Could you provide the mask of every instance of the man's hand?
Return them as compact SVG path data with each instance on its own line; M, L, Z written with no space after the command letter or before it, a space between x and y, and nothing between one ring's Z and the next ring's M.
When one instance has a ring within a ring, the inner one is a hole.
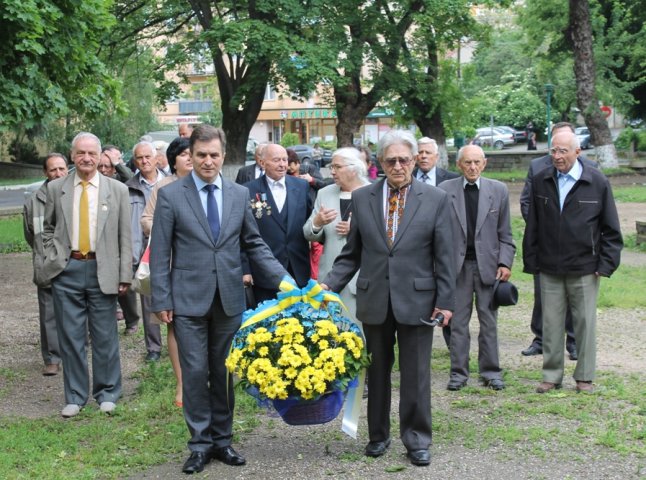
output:
M445 327L449 325L449 322L452 317L452 312L448 310L444 310L437 308L435 308L431 316L431 318L435 318L439 312L440 313L444 316L444 321L441 325L441 327Z
M120 283L118 289L118 296L123 296L127 293L130 286L130 284L124 283Z
M324 290L328 291L330 290L327 284L323 283L319 283L319 284L322 288Z
M497 270L496 279L498 279L502 281L508 281L508 280L511 276L511 270L508 268L503 266L499 266Z
M171 310L164 310L160 312L155 312L155 314L160 321L166 324L170 324L173 320L173 311Z
M242 278L243 284L246 288L247 287L253 286L254 282L253 283L253 278L251 274L244 274Z

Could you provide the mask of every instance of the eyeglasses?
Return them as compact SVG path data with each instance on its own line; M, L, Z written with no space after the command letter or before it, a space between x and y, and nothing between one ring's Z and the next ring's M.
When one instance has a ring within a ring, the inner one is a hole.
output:
M412 162L412 158L406 157L395 157L391 158L388 158L384 159L384 163L390 168L394 168L398 161L401 167L406 167Z
M564 148L557 148L555 147L550 149L550 154L552 155L561 154L559 155L564 155L568 153L569 151L568 149Z
M330 170L333 171L341 170L341 169L346 167L348 165L332 164L329 167Z

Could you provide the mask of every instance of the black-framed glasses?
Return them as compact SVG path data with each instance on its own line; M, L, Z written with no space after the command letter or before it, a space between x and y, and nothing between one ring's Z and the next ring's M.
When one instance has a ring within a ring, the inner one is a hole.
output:
M406 167L413 161L412 158L408 157L391 157L393 158L388 158L384 159L384 163L390 168L394 168L397 163L399 163L402 167Z

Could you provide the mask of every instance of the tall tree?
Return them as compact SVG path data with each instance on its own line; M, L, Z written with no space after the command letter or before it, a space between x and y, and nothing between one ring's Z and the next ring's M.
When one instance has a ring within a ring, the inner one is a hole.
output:
M596 69L594 57L592 28L590 14L590 6L588 0L569 0L569 20L568 33L574 55L574 71L577 82L577 103L584 117L591 134L591 140L596 148L597 159L603 167L618 167L618 161L610 130L603 114L599 107L599 103L596 88Z

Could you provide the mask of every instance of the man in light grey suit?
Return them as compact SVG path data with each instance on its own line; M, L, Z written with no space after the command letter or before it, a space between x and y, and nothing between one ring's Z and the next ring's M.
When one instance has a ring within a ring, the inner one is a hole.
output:
M132 279L131 251L130 211L127 188L118 181L101 175L97 171L101 150L100 140L91 133L81 132L72 141L71 155L76 168L76 174L48 182L43 235L43 245L45 256L43 267L44 276L51 280L55 313L64 372L64 388L67 405L62 412L63 417L74 417L87 402L89 394L88 367L86 353L86 337L88 329L92 347L93 378L92 394L104 413L112 412L121 393L121 376L117 325L116 320L116 296L125 294Z
M515 249L511 231L508 190L502 182L480 177L487 163L483 150L479 146L469 145L458 150L457 164L463 173L463 177L445 181L439 187L448 193L451 204L451 221L454 242L453 257L457 274L456 291L456 307L451 324L451 373L447 389L454 391L459 390L466 385L469 375L469 354L470 340L469 325L475 296L476 308L480 325L478 358L480 375L485 385L495 390L502 390L504 386L499 361L497 329L497 311L490 306L493 294L492 287L496 280L506 281L510 278Z
M234 335L239 328L245 305L241 250L264 277L277 288L286 271L276 260L260 236L257 225L249 205L250 200L247 188L224 179L220 174L226 149L224 131L208 125L200 125L194 129L190 139L193 173L158 190L151 240L151 267L152 309L164 323L174 322L183 379L184 416L191 435L188 445L191 454L182 469L186 473L200 472L213 457L229 465L244 465L246 460L231 447L234 398L232 379L224 364Z
M401 376L400 399L400 435L412 464L420 466L429 465L431 440L430 369L433 329L424 323L441 313L444 317L444 326L450 320L454 306L455 270L451 254L453 247L447 194L439 189L424 184L412 178L417 144L410 131L391 130L379 140L377 155L387 178L352 192L352 221L346 243L321 286L340 293L360 268L356 282L357 302L357 317L363 324L368 350L372 358L369 370L368 416L369 442L365 450L366 456L377 457L385 453L390 443L391 372L394 361L395 339L399 346L399 361Z

